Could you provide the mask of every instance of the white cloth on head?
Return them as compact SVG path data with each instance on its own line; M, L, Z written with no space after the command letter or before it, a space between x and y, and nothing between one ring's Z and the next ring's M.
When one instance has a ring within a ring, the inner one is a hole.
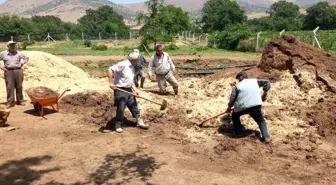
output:
M129 54L128 59L128 60L132 60L139 59L139 53L133 52Z
M135 50L132 52L137 53L139 54L141 52L137 49L134 49Z
M114 73L114 83L117 87L130 88L133 86L134 82L135 71L134 67L129 60L125 60L125 61L120 62L110 67L110 71L111 69Z

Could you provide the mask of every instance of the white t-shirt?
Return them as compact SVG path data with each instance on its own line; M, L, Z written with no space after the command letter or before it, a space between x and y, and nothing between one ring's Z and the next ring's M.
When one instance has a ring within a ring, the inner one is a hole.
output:
M134 81L135 71L134 67L129 60L125 60L125 61L120 62L110 67L110 71L111 69L114 73L114 84L118 87L131 88L133 85Z

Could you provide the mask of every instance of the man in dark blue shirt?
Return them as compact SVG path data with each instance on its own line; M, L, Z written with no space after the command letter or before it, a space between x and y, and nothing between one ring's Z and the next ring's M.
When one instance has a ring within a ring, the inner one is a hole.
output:
M139 87L139 83L138 82L139 78L141 79L140 88L143 88L146 76L144 72L143 71L143 67L146 63L146 59L141 55L140 54L138 49L134 49L134 52L139 54L139 59L137 64L136 64L134 68L135 68L135 73L134 82L136 87Z

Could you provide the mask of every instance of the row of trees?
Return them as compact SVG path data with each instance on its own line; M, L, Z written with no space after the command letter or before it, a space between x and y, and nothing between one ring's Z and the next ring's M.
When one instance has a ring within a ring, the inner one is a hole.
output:
M112 35L116 32L119 34L129 34L129 27L127 27L123 21L123 17L116 13L111 7L107 6L103 6L96 10L90 9L87 10L85 15L78 20L78 24L71 23L67 22L63 22L60 18L53 16L34 16L31 18L26 18L15 16L4 15L0 16L0 41L7 41L12 36L21 40L27 40L28 33L32 40L42 40L46 37L46 33L50 33L53 38L57 40L65 38L65 33L68 33L72 39L82 39L82 33L84 33L87 38L97 37L97 33L99 32L103 35Z

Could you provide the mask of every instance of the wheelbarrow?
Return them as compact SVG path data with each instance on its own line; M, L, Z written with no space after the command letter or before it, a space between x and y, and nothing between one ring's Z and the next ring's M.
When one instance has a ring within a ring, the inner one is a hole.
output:
M70 89L66 89L68 90L64 90L62 94L57 96L57 95L49 97L46 96L42 98L35 97L34 95L28 92L27 93L31 101L31 104L33 104L34 108L35 111L39 113L43 118L44 114L44 108L48 106L50 106L52 107L54 111L59 112L59 101L63 96L66 92L70 91ZM55 106L56 104L56 108Z

